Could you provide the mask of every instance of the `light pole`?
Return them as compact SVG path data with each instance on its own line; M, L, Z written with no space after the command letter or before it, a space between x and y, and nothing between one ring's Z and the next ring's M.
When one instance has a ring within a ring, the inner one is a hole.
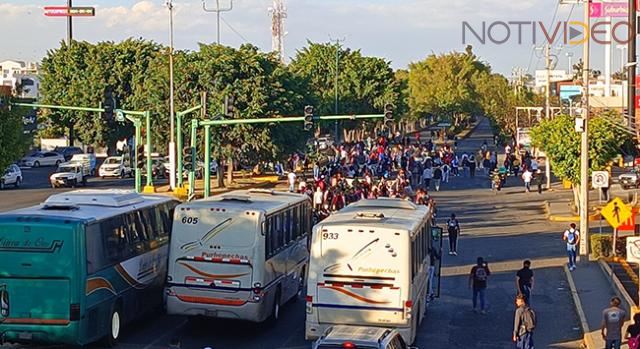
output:
M166 5L169 10L170 20L170 35L169 58L169 68L170 100L170 141L169 145L170 171L169 175L170 177L170 186L171 190L175 190L176 186L176 160L175 137L176 129L175 131L174 98L173 59L173 9L172 0L167 0Z
M574 55L573 52L568 52L567 51L566 56L568 59L568 70L567 70L569 74L573 74L573 70L572 59Z
M338 93L339 75L339 58L341 47L341 43L345 41L345 39L336 39L336 48L335 75L334 82L335 106L334 110L336 115L340 112L338 110L339 108L339 97ZM339 135L339 122L340 121L336 120L334 125L335 129L335 141L338 142L340 138Z
M589 235L589 223L588 219L589 201L589 142L588 138L589 120L589 88L590 66L589 56L590 52L590 38L585 34L585 39L583 43L583 65L582 74L583 86L582 107L583 113L581 141L580 168L580 230L582 234L579 249L581 261L588 262L590 240ZM583 2L584 9L584 21L586 24L586 28L590 28L590 6L591 0L587 0Z
M220 8L220 0L216 0L216 8L214 9L208 9L206 6L206 0L202 0L202 6L204 11L207 12L215 12L217 17L217 44L220 44L220 16L221 12L227 12L232 10L233 8L233 0L229 0L229 6L224 8Z

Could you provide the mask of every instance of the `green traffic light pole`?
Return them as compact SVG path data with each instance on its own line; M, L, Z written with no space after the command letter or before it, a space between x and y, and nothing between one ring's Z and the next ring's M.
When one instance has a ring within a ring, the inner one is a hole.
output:
M244 119L224 120L215 120L199 121L193 118L191 126L191 149L195 156L195 151L197 140L196 136L198 127L203 126L205 130L205 156L204 173L204 197L210 197L210 127L230 125L249 124L279 123L286 122L304 122L306 117L277 117L273 118ZM385 114L369 114L365 115L341 115L315 116L313 121L346 120L371 119L385 118ZM195 174L193 170L189 172L189 190L188 194L189 198L193 197L195 190Z
M201 109L203 105L199 105L192 108L182 111L176 113L176 130L177 134L176 136L177 158L176 162L177 162L176 170L177 180L176 187L181 188L183 184L183 179L182 174L183 170L182 151L183 146L182 123L183 118L189 114L197 111Z
M144 188L144 192L155 192L152 177L151 141L150 130L150 111L138 111L122 110L118 109L117 112L121 112L125 118L133 123L135 128L135 138L136 146L134 150L135 154L136 164L140 155L138 152L138 145L142 143L141 130L142 123L141 118L144 117L147 131L146 136L147 158L146 156L147 176L146 185ZM84 111L89 112L105 112L105 108L80 107L30 103L12 103L16 106L62 110ZM138 170L135 171L135 189L138 193L142 191L141 180L141 172Z

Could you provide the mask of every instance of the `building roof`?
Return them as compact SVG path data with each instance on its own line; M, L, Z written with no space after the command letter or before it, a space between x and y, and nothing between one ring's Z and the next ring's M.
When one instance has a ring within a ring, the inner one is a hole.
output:
M129 190L107 189L109 190L77 190L53 195L48 198L41 204L21 209L0 213L0 219L16 216L30 216L73 219L86 221L103 219L134 210L155 205L159 203L172 201L171 197L159 195L141 195Z
M249 190L239 190L216 196L187 203L182 204L180 208L189 208L193 209L204 208L219 208L261 211L267 213L271 213L285 208L297 203L310 200L306 195L270 190L251 189Z

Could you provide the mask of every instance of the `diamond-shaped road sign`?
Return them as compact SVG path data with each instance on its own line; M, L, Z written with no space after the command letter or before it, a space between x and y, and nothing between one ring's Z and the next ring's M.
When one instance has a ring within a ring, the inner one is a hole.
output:
M619 228L622 225L631 217L632 211L621 199L616 197L611 201L602 209L601 214L611 226L615 229Z

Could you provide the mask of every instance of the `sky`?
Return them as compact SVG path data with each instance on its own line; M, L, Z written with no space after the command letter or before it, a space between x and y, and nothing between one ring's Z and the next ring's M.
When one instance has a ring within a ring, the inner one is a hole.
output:
M344 40L343 45L353 49L361 49L364 54L382 57L390 61L394 68L406 68L410 63L423 59L430 54L464 50L462 22L466 22L478 31L484 21L488 26L496 21L541 21L551 28L552 19L562 21L581 18L582 6L559 5L557 0L520 0L516 1L488 0L286 0L287 12L285 46L286 56L291 57L310 40L316 42L326 42L337 39ZM74 0L74 6L96 6L96 17L74 19L74 39L95 42L107 40L117 41L130 37L140 37L168 45L169 37L169 16L163 0ZM56 17L44 17L43 6L67 5L65 0L32 1L24 0L0 0L0 32L4 34L0 51L0 60L13 59L39 62L48 50L56 48L66 37L66 19ZM233 11L222 14L221 39L223 44L236 47L248 41L266 51L271 51L271 19L268 10L273 0L233 0ZM477 55L497 72L510 76L514 67L520 67L531 73L544 67L541 51L535 49L531 41L518 44L516 32L512 30L510 40L501 46L487 40L484 45L473 37L466 38ZM216 14L203 12L201 0L175 0L174 44L177 49L196 49L199 42L210 43L216 40ZM567 52L574 52L574 63L581 55L581 46L553 47L557 69L567 69L568 62ZM592 58L596 69L603 64L604 48L596 44L592 51ZM620 65L619 51L613 47L613 71L618 70ZM215 6L215 0L206 0L209 7ZM226 5L232 0L220 0L221 6ZM496 26L495 36L504 36Z

